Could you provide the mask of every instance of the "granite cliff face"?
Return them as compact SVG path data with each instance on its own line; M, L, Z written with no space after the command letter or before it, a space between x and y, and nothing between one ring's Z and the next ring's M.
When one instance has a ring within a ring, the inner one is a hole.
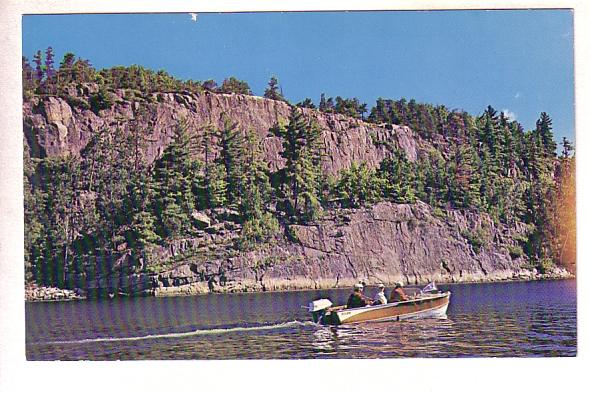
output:
M522 226L510 227L495 223L485 214L452 210L434 212L431 207L421 202L411 205L382 202L370 208L329 210L315 225L291 225L283 227L284 233L268 245L253 251L231 252L232 244L242 227L224 211L202 212L203 229L194 237L175 241L157 249L158 259L170 262L158 271L147 269L144 263L124 251L101 260L87 261L87 271L71 273L68 281L75 287L96 294L155 295L200 293L214 291L274 290L347 286L360 280L370 283L403 281L410 284L423 284L431 280L450 282L540 278L534 269L527 268L528 260L515 251L528 228ZM159 93L146 97L129 97L129 92L117 91L111 96L114 106L96 113L87 108L88 95L98 89L93 84L70 90L68 100L56 97L35 98L23 104L25 141L32 156L41 157L80 153L94 134L103 127L118 127L130 131L134 126L149 130L149 142L144 154L150 162L156 159L171 141L172 131L180 119L185 118L197 134L208 124L222 128L224 113L245 132L256 132L260 137L264 156L272 172L285 165L280 157L281 141L269 134L269 129L288 119L289 107L283 102L243 95ZM432 146L405 126L379 126L337 114L327 114L304 108L304 114L315 121L321 129L326 155L323 162L324 171L332 174L349 167L352 162L364 162L374 168L395 149L402 149L411 161ZM566 271L555 271L554 276L567 276ZM479 239L474 240L473 233L478 233Z
M527 266L527 259L509 252L520 236L527 231L525 227L510 228L494 223L488 216L449 210L435 215L430 207L424 203L410 204L394 204L383 202L369 208L332 210L315 225L291 225L284 235L265 248L229 256L224 251L239 232L239 225L226 222L215 223L198 237L178 241L161 250L161 258L169 259L192 250L204 251L210 257L178 261L159 273L137 273L136 263L122 254L109 275L74 277L79 286L94 293L104 292L131 295L171 295L216 292L231 292L346 287L360 281L370 284L402 282L417 285L429 282L478 282L519 279L563 278L570 275L564 270L558 269L548 274L542 275ZM487 244L478 247L465 235L480 230L485 233Z
M290 109L286 103L257 97L232 94L202 94L158 93L150 96L150 101L126 99L122 90L112 96L115 103L110 109L102 110L97 114L81 105L70 105L66 100L56 97L32 100L24 103L24 127L26 142L31 149L32 155L40 157L67 154L79 154L90 140L92 135L104 127L119 127L129 130L132 126L150 130L146 156L150 162L158 157L170 142L174 128L180 119L186 119L196 134L200 133L205 125L210 124L220 130L223 126L223 114L227 116L245 132L257 132L260 138L264 155L272 172L284 166L279 154L282 148L279 138L269 135L269 129L288 120ZM410 128L403 126L382 127L338 114L327 114L304 108L304 113L308 118L312 118L323 131L322 136L326 154L323 164L324 170L334 174L350 165L353 161L364 162L373 167L389 154L392 148L404 149L409 160L416 160L420 144ZM69 101L73 103L87 102L84 92L96 90L95 85L71 93L77 95Z

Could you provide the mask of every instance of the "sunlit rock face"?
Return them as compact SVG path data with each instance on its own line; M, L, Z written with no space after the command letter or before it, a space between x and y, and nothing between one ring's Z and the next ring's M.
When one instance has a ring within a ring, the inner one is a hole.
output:
M272 172L285 165L280 155L282 148L280 139L268 131L279 124L287 124L291 108L284 102L246 95L208 93L202 94L156 93L149 96L149 100L126 100L124 91L117 91L113 96L114 105L110 108L95 112L76 103L89 101L89 97L77 96L78 102L57 97L36 98L24 104L24 127L26 142L31 149L31 155L41 157L68 154L79 154L90 140L93 134L106 127L112 129L118 127L129 132L140 129L148 133L148 142L145 153L149 161L156 159L171 141L174 129L181 119L185 119L194 133L199 134L207 127L223 128L225 116L245 133L256 132L261 142L262 152ZM404 150L409 160L414 161L425 142L420 140L409 127L401 126L380 126L338 114L324 113L310 109L303 109L304 116L321 128L324 147L323 169L332 175L350 166L352 162L366 162L368 166L375 167L396 148Z

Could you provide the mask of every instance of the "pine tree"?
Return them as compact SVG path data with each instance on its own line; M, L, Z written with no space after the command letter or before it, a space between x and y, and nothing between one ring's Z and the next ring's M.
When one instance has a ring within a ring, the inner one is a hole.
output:
M478 172L477 157L476 153L472 150L470 144L461 144L454 147L451 157L453 164L454 171L451 172L453 176L450 185L451 201L454 206L467 208L470 207L479 207L480 203L479 195L480 189L480 180Z
M182 119L174 130L174 134L172 142L164 152L162 156L156 163L154 167L154 181L157 195L155 199L156 213L160 221L163 234L167 237L176 237L190 232L191 228L190 216L197 206L197 201L193 190L199 186L201 165L194 157L196 149L195 137L192 133L186 120Z
M22 56L22 71L23 93L23 97L29 97L33 94L35 89L36 89L37 85L35 77L35 73L26 57Z
M380 180L377 175L375 170L369 169L364 161L359 165L354 161L348 169L341 171L339 179L334 190L337 197L342 207L358 207L372 204L378 202L381 196L381 187Z
M224 80L221 87L218 90L218 92L228 94L233 93L237 94L252 95L252 92L247 82L239 80L234 77L229 78Z
M244 152L243 162L244 178L242 185L242 193L243 197L240 206L241 213L245 220L258 219L262 218L265 209L270 202L271 194L272 190L267 172L268 168L262 159L259 140L258 136L254 130L250 130L247 135Z
M37 82L37 85L41 83L45 75L45 73L43 67L43 58L42 53L39 49L35 54L33 58L33 62L35 65L35 78Z
M268 86L264 93L264 97L269 99L282 101L286 101L279 87L279 83L277 78L274 76L272 76L269 81Z
M283 150L280 155L287 160L281 181L282 194L288 214L294 218L306 221L316 219L321 209L320 202L321 156L320 129L314 124L306 121L297 107L292 107L288 127L279 126L270 131L283 139Z
M310 98L307 98L302 101L296 104L297 107L303 108L307 108L314 109L316 108L314 103L313 102Z
M36 202L42 204L40 220L43 224L43 233L39 242L43 244L38 246L39 254L35 258L35 265L32 270L38 282L48 285L63 287L66 281L66 274L73 260L71 245L77 234L77 217L76 198L79 188L78 183L80 175L79 160L73 156L47 158L40 162L33 182L33 189L41 192Z
M554 159L556 156L556 144L554 140L554 136L552 130L552 120L546 112L542 112L539 118L536 123L536 128L535 132L539 134L542 143L543 151L543 157L550 159Z
M392 156L383 160L380 165L378 173L382 187L381 193L385 199L400 203L413 203L416 201L415 188L415 169L414 164L408 161L404 151L396 150Z
M48 80L52 79L55 74L54 63L54 59L53 48L49 46L46 50L45 55L45 74Z
M245 167L244 169L245 142L243 134L237 127L237 123L233 123L227 115L223 116L224 127L221 133L220 140L220 155L219 159L225 169L225 179L227 195L226 197L227 203L233 207L238 208L242 201L242 197Z
M203 190L197 194L202 204L208 208L213 208L221 206L225 203L227 196L227 189L225 168L219 165L219 160L215 158L215 153L214 146L218 145L220 137L220 131L209 124L202 129L202 133L200 137L197 141L198 146L204 159L203 166Z
M564 136L562 140L562 144L563 148L562 153L562 158L568 159L571 157L572 153L574 150L574 148L571 142Z

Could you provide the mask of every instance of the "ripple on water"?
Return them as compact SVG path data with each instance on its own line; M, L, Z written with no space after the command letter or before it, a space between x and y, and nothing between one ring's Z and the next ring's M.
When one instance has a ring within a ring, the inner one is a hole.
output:
M575 282L543 282L539 283L513 283L447 286L453 293L447 319L373 323L334 327L322 327L310 323L308 314L298 306L312 298L329 297L336 303L345 301L349 291L343 290L315 291L272 294L221 295L163 299L155 298L62 304L26 304L27 358L33 360L175 359L381 358L400 357L455 357L576 356L577 346Z

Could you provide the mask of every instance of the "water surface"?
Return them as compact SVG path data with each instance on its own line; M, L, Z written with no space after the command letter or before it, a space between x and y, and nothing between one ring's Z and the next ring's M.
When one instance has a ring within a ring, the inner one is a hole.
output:
M301 306L318 297L328 297L335 303L345 303L349 290L302 291L275 293L222 294L188 297L160 298L123 298L74 302L26 303L26 354L28 360L202 359L359 358L436 357L526 357L575 356L577 348L576 313L576 280L556 281L445 285L438 286L453 293L446 319L369 323L336 327L320 327L310 322L308 313ZM367 292L372 295L375 289L368 287Z

